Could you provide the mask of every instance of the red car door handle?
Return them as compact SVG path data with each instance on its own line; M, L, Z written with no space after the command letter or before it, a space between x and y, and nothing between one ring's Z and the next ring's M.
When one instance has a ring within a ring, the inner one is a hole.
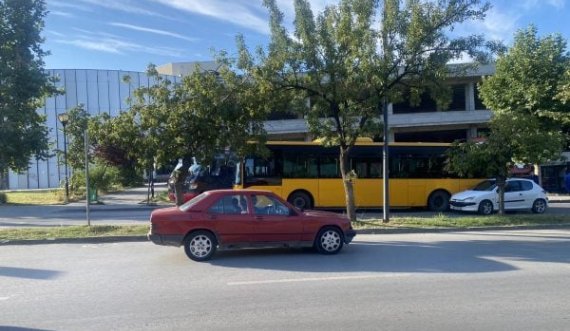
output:
M255 216L255 219L258 220L263 220L263 216Z

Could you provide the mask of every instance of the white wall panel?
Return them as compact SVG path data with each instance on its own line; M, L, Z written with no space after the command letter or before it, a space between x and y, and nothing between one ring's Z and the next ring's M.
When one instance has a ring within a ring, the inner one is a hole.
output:
M119 80L119 71L108 71L109 79L109 90L110 112L110 116L116 116L119 112L121 106Z
M38 162L38 174L39 188L49 188L48 175L48 167L47 162L48 161L42 160Z
M91 115L96 115L100 113L100 109L99 102L100 102L99 97L100 91L99 93L98 76L98 71L94 70L87 70L87 85L86 87L88 100L86 109Z
M77 97L77 103L79 104L83 104L85 110L89 110L87 108L88 99L87 92L87 74L86 70L78 70L75 70L76 88L75 86Z
M78 98L76 78L76 70L68 70L70 69L64 71L65 79L64 78L65 90L65 107L66 111L77 106L78 104Z
M109 72L101 70L97 72L98 74L98 81L97 81L99 96L99 113L105 113L103 112L109 113L110 109L109 90L109 79L107 73Z
M60 186L61 182L65 177L63 164L59 164L56 150L63 150L63 135L61 123L58 121L57 114L65 112L81 103L85 105L85 109L92 115L97 115L103 112L113 115L117 115L119 111L126 111L129 107L127 100L138 87L146 87L153 84L143 72L129 72L113 70L52 69L47 71L50 76L59 78L59 81L55 83L56 87L64 89L65 94L47 98L44 107L37 110L41 114L46 115L46 124L48 128L48 138L53 147L49 153L55 155L46 161L31 159L28 171L18 174L10 171L8 177L8 188L13 189L55 188ZM126 74L131 76L131 84L123 83L123 78ZM181 82L179 77L169 76L172 82Z

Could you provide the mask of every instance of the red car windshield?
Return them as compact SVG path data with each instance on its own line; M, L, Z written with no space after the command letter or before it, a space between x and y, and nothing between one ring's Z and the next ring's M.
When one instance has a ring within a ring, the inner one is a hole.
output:
M190 209L197 204L202 200L208 195L207 192L204 192L191 199L179 207L180 210L184 212L188 211Z

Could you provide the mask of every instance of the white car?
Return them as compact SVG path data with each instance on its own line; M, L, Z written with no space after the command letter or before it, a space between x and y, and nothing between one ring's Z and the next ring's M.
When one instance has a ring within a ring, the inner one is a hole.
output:
M518 178L511 178L506 180L505 193L505 210L532 210L532 212L540 214L545 212L548 206L548 199L544 190L537 184L531 180ZM482 182L472 189L460 192L453 195L450 199L450 206L451 210L477 212L484 215L489 215L499 209L499 195L495 179L490 179Z

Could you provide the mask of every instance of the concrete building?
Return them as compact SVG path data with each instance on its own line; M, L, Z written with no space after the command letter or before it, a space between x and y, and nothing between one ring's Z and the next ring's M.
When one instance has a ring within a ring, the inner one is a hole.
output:
M45 106L37 111L46 117L49 130L48 138L53 147L51 152L53 156L46 160L31 159L29 169L21 173L9 171L8 175L0 185L10 189L28 189L60 187L65 178L64 166L58 159L57 150L63 150L63 134L61 124L56 116L73 108L80 104L84 104L84 109L93 115L107 113L112 116L129 108L129 98L134 96L133 92L139 87L154 85L153 79L148 77L145 73L139 72L112 70L68 69L53 69L48 71L49 75L58 78L57 87L65 90L65 94L45 99ZM179 82L180 78L175 76L168 77L174 82ZM130 82L126 83L123 78L130 75Z
M199 61L195 62L185 62L169 63L156 67L157 71L161 74L181 77L192 74L194 72L199 68L203 71L218 71L219 65L214 61Z

